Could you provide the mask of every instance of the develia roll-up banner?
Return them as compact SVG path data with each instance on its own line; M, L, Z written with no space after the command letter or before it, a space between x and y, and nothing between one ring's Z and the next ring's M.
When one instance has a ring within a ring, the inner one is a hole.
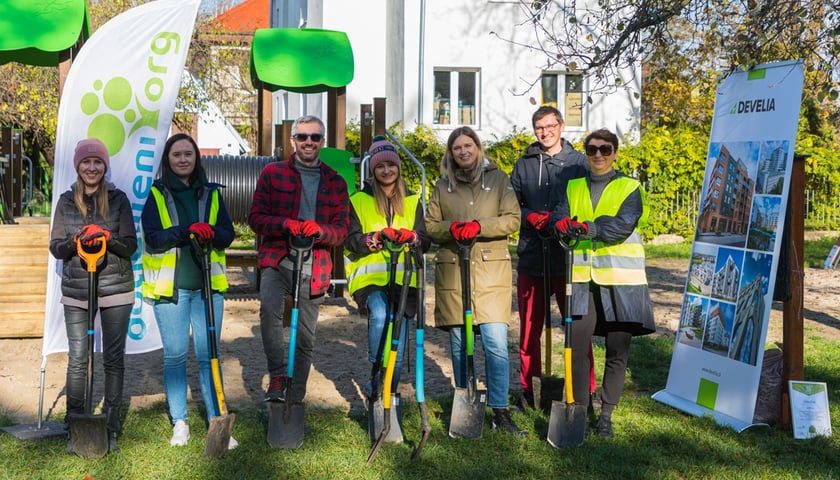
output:
M60 195L77 179L72 160L76 143L83 138L94 137L104 142L110 155L110 169L106 175L130 200L140 244L132 259L135 281L135 300L131 315L126 352L139 353L159 349L161 344L152 310L141 298L142 268L141 257L143 249L140 216L157 168L170 125L200 0L157 0L131 9L110 20L91 36L72 63L59 106L53 184L53 213ZM47 355L68 350L61 300L61 263L50 256L46 298L46 311L42 352ZM100 334L97 326L97 345L100 345Z
M732 73L718 86L698 218L678 329L666 388L652 396L656 400L697 416L711 415L719 423L740 431L752 425L786 212L804 76L802 61L793 61L761 65L747 72Z

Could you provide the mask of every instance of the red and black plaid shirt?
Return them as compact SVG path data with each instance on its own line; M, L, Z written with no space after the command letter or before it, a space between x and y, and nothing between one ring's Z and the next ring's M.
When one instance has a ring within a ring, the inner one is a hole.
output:
M259 248L258 266L276 268L282 259L289 254L288 233L282 225L287 218L298 219L302 189L301 175L294 165L294 157L289 161L272 162L264 167L257 182L249 215L249 224L254 232L263 236L262 243ZM349 223L349 200L346 181L334 170L322 162L320 166L320 184L317 192L315 221L319 224L323 232L316 242L313 252L311 286L311 295L316 296L325 293L329 285L332 268L331 248L343 245L347 235Z

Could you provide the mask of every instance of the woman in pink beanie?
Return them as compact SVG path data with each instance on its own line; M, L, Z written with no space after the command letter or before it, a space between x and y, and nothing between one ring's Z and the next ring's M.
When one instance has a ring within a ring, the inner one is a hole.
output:
M369 149L371 178L367 179L362 189L350 197L351 207L350 224L345 246L345 270L348 281L348 289L362 312L368 312L368 359L373 365L371 378L364 390L370 402L376 401L382 388L390 389L391 385L382 385L383 369L377 368L381 364L384 351L389 307L394 299L389 298L389 280L388 269L390 254L386 243L398 244L408 243L425 253L432 243L425 229L422 198L417 194L409 191L401 174L401 162L395 146L385 139L374 141ZM404 319L394 319L406 322L401 330L393 380L394 386L399 384L409 329L407 323L421 306L416 305L416 293L409 293ZM416 276L412 276L409 289L416 290ZM397 284L402 284L402 274L397 277Z
M88 273L79 255L78 246L86 250L98 251L104 240L106 252L97 270L97 295L101 324L103 360L105 379L103 412L106 416L110 451L118 450L116 438L121 429L120 409L122 403L125 344L131 310L134 302L134 278L130 257L137 250L138 242L129 200L125 194L104 178L109 166L109 155L106 147L99 139L90 138L79 141L75 149L73 161L78 176L75 183L59 197L53 220L50 241L50 251L58 260L62 260L62 300L68 344L68 360L66 384L68 414L83 414L87 367ZM68 440L67 453L73 453L72 437Z

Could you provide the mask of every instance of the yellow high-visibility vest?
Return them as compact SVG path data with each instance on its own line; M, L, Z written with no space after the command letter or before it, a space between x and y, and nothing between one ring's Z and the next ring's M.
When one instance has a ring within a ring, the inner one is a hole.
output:
M643 212L632 234L622 243L611 244L602 242L596 243L589 239L580 241L574 250L572 281L576 283L585 283L591 281L601 285L646 285L645 257L642 239L638 229L646 222L648 208L642 188L638 181L629 177L622 176L609 181L600 198L597 207L593 210L589 186L586 178L580 178L569 181L567 188L567 195L571 215L577 216L579 222L592 221L601 216L615 216L628 196L638 189L642 195Z
M389 276L390 252L386 249L365 255L357 255L345 250L345 273L348 284L348 290L351 295L361 288L372 285L385 286L389 284ZM360 221L362 232L377 232L388 227L385 217L378 212L374 197L364 192L358 192L351 196L350 200ZM404 215L394 215L391 227L397 229L401 228L414 229L417 208L419 201L419 195L409 195L405 198ZM399 256L396 279L398 285L402 285L404 254L404 250ZM410 286L416 287L416 275L412 274Z
M153 253L145 249L142 259L144 278L142 286L142 293L145 298L158 299L162 297L172 297L174 293L175 275L177 261L178 249L174 247L162 253ZM226 257L223 249L210 249L210 259L211 289L221 292L226 292L229 286L226 277ZM156 204L163 228L169 228L173 225L172 214L177 218L177 212L173 200L165 198L164 194L155 186L151 186L150 193ZM218 190L212 189L210 193L210 208L208 222L211 226L216 224L219 209ZM207 191L199 201L199 218L204 218L200 208L205 204Z

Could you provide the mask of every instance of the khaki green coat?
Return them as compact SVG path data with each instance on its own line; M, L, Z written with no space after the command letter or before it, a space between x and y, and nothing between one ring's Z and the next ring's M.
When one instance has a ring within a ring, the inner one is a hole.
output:
M426 228L433 242L440 246L434 259L435 267L435 311L434 326L442 328L464 325L461 292L461 270L457 245L449 230L451 222L477 220L481 226L481 231L472 249L470 258L471 296L474 324L497 322L509 323L511 312L513 279L510 253L508 249L508 236L519 229L521 212L518 202L507 175L493 163L486 159L484 173L473 184L459 183L451 188L449 179L441 179L436 183L425 217Z

